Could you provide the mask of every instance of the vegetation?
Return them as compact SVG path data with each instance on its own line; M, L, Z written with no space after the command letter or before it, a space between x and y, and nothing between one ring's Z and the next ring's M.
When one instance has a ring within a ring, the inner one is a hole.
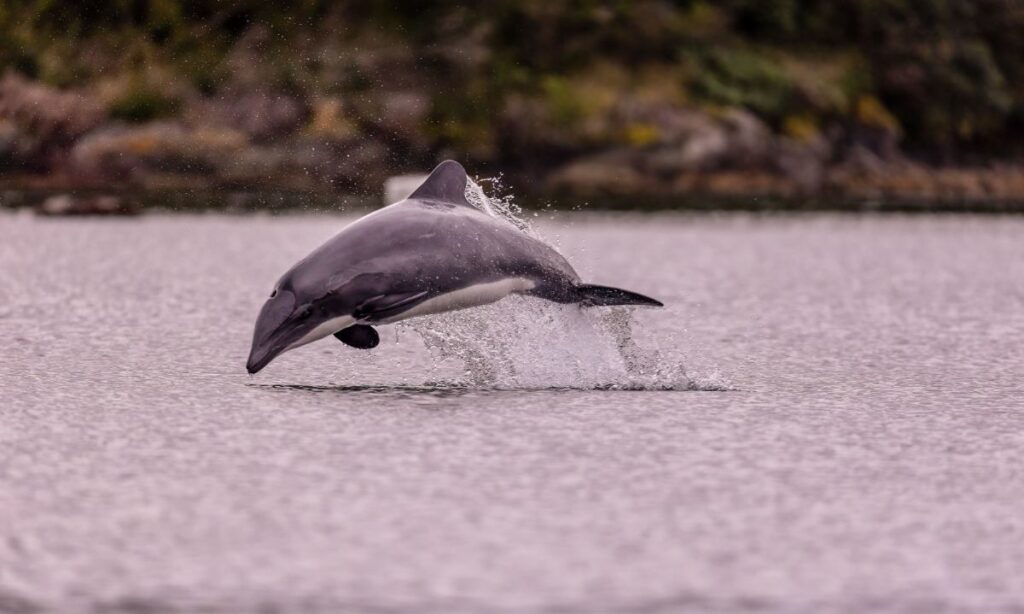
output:
M892 135L917 159L946 163L1020 157L1024 134L1024 3L1019 0L644 0L498 0L482 5L445 0L427 3L302 0L285 4L248 0L96 0L88 2L8 0L0 5L0 73L11 72L59 89L88 92L103 102L109 117L135 123L184 115L205 100L221 100L256 90L290 98L307 110L290 114L281 125L308 132L331 122L316 110L321 107L340 117L332 130L374 136L395 156L426 159L442 151L486 162L524 165L534 155L563 160L617 144L643 148L660 139L659 126L647 121L611 122L624 96L696 108L712 114L739 107L753 113L776 133L807 143L827 130L876 129ZM395 92L402 93L405 106L386 117ZM253 138L266 140L276 134L272 129Z

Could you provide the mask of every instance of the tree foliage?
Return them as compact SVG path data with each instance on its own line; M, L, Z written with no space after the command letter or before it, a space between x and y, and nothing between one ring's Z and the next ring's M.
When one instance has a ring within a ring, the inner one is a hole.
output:
M310 95L330 91L366 91L401 79L432 92L436 121L468 122L473 125L446 131L455 134L483 134L499 108L512 96L533 93L564 103L567 96L551 96L553 86L597 63L613 63L631 69L648 65L681 67L676 77L694 104L745 106L777 127L796 117L818 122L855 114L860 100L869 98L900 125L910 146L946 154L964 151L1003 152L1024 132L1024 3L1019 0L652 0L497 0L478 7L450 0L427 3L302 0L285 4L246 0L93 0L85 3L54 0L8 0L0 5L0 66L60 87L81 85L158 64L187 80L203 94L213 94L232 78L231 52L255 27L262 31L259 61L271 67L265 71ZM419 63L419 75L392 74L365 59L366 49L388 47L405 49ZM119 113L136 119L174 112L173 104L148 91L121 100Z

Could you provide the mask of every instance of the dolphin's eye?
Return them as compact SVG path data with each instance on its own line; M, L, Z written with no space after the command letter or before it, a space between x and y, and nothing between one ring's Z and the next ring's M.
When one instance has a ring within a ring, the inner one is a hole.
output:
M271 298L272 298L276 297L277 293L277 289L275 289L271 292L270 297Z

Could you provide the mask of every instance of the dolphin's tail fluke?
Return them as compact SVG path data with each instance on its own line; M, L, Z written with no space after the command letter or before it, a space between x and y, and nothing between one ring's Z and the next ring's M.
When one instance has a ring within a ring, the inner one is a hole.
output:
M580 284L575 287L579 303L585 306L612 306L631 305L654 306L660 307L664 304L652 298L633 292L617 288L590 284Z

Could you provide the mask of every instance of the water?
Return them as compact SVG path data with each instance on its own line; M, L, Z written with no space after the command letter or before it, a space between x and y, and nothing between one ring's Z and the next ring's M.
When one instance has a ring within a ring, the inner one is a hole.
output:
M558 215L532 225L559 244L587 281L619 285L665 300L665 310L586 312L521 300L382 330L382 346L364 353L328 339L284 355L255 378L243 369L255 314L279 273L346 222L331 216L150 215L130 220L46 220L4 213L0 231L0 612L108 612L904 612L1024 612L1024 219L1012 217Z

